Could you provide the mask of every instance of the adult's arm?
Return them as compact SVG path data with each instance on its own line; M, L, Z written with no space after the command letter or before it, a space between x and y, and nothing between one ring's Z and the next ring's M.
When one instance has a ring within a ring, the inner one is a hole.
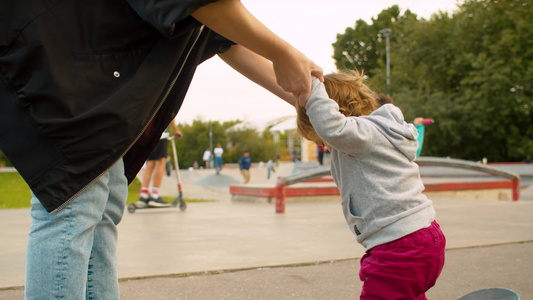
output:
M235 45L225 52L217 55L230 66L243 75L252 81L276 95L295 107L297 99L293 94L286 91L276 82L276 77L272 63L263 57L240 45Z
M262 56L272 62L277 82L285 91L292 93L299 99L300 105L305 106L311 91L311 74L317 77L323 82L323 70L315 64L299 51L271 31L251 14L242 4L239 0L221 0L201 7L192 13L193 17L208 27L229 39Z

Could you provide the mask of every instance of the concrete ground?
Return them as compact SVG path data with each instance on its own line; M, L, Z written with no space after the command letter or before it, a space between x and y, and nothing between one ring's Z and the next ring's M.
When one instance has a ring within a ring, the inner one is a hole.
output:
M183 183L183 193L186 198L212 199L218 202L189 202L186 212L175 208L139 210L133 214L126 213L119 227L118 259L121 294L123 299L357 299L361 289L361 283L358 278L359 259L365 251L355 240L346 225L338 202L301 203L287 204L286 214L274 214L274 204L258 203L232 203L226 186L227 182L240 180L238 170L224 169L221 175L215 175L209 170L180 172ZM522 299L533 299L533 287L530 283L533 267L533 201L523 200L517 202L461 199L434 199L438 220L447 238L446 265L437 285L428 292L429 299L456 299L474 290L497 286L509 288L518 292ZM0 299L23 299L24 269L27 235L30 222L29 209L0 210ZM266 182L266 170L256 169L252 174L252 182ZM176 192L176 181L166 177L164 190L170 195ZM277 175L292 171L292 167L288 164L279 168Z

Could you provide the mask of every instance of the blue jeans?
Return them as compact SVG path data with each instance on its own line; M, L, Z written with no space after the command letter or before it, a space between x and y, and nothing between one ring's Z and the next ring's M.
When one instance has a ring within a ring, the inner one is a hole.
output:
M215 157L215 168L217 172L221 170L222 166L222 157L216 156Z
M121 160L105 173L93 184L60 211L51 214L47 212L35 196L31 200L31 209L32 223L30 228L26 264L25 299L119 299L116 252L117 240L117 231L116 226L122 218L127 198L127 181L124 175L124 166Z

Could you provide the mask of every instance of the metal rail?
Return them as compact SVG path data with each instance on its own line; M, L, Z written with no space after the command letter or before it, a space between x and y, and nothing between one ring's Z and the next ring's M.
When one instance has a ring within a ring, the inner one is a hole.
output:
M473 170L510 179L512 183L512 200L515 201L519 200L520 194L520 176L518 173L482 164L459 159L432 157L418 157L415 162L420 165L427 166L438 166ZM286 186L300 182L306 181L315 178L330 175L330 166L323 166L320 167L295 173L279 179L276 185L275 191L276 197L276 213L284 213L286 204L286 195L285 190Z
M316 168L295 173L285 177L280 178L277 183L275 188L276 200L276 213L284 213L285 211L286 198L285 189L286 186L296 183L309 180L311 179L328 175L331 173L329 166L323 166Z
M492 175L503 177L511 180L512 184L512 201L518 201L520 196L520 181L521 177L518 173L491 166L469 161L458 159L449 158L431 157L419 157L414 161L422 166L438 166L456 168L471 170L477 171Z

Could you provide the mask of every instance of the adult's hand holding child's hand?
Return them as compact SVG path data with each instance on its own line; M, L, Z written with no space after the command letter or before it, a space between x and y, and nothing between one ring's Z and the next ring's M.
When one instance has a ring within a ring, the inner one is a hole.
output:
M285 55L279 56L279 59L273 61L274 69L278 83L284 90L293 94L301 106L305 107L311 92L312 84L312 74L322 82L324 81L323 70L299 51L292 47L290 47Z

